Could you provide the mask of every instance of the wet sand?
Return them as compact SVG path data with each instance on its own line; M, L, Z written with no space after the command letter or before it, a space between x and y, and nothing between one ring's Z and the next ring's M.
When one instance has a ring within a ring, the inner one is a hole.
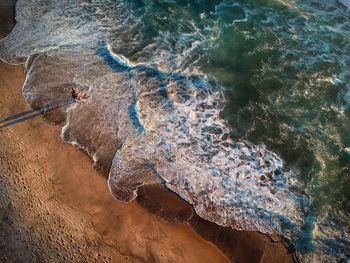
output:
M139 189L137 202L124 204L114 199L108 190L106 179L93 169L91 161L86 154L61 140L59 127L45 123L39 113L30 109L22 96L21 89L25 78L22 66L11 66L0 62L0 214L0 262L229 262L292 262L293 258L281 240L255 232L238 231L222 227L204 220L195 215L191 206L160 185L154 185ZM2 1L0 5L0 38L6 36L14 25L12 1ZM163 218L172 223L166 223L153 215ZM220 250L205 240L211 240Z
M292 258L281 240L274 241L266 235L254 232L238 231L221 227L201 219L194 214L191 207L163 187L156 185L147 189L140 188L138 202L154 214L174 222L190 222L179 224L166 223L148 212L137 203L124 204L114 199L108 189L105 178L92 168L92 162L86 154L61 140L59 127L47 123L25 103L21 90L24 79L23 66L11 66L0 62L0 126L0 165L1 169L0 180L0 234L0 254L4 262L45 262L85 262L115 262L228 262L227 257L234 262L292 262ZM215 247L195 233L193 229L206 239L210 241L223 251L227 258Z
M14 11L13 0L1 0L0 3L0 39L7 35L12 29L15 23L14 15Z
M163 222L150 214L136 203L124 204L114 199L108 190L105 179L93 169L91 161L84 153L70 145L64 143L60 138L60 128L46 123L39 116L21 121L32 114L24 115L30 109L22 97L21 90L24 79L23 66L12 66L0 63L0 119L4 120L11 115L13 119L1 123L1 126L14 123L0 129L0 219L0 248L1 262L81 262L85 261L92 262L227 262L222 253L212 245L198 236L187 224L171 224Z

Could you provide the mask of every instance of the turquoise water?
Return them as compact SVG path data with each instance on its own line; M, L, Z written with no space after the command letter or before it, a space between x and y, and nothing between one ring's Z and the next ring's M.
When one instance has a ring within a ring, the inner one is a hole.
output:
M214 75L227 90L228 103L223 114L233 128L232 135L237 138L242 137L254 142L262 142L282 156L290 166L298 170L305 184L305 189L314 199L314 207L319 210L329 205L336 206L346 212L350 213L350 112L348 106L349 101L345 94L348 93L350 77L348 69L350 61L350 41L349 13L338 13L337 6L305 1L298 9L280 7L256 6L259 10L251 15L247 21L236 23L232 26L223 26L224 39L220 39L217 47L209 57L208 65L204 66L207 71Z
M311 198L311 215L304 227L306 233L301 242L303 249L311 249L306 241L313 237L315 217L326 218L330 210L340 212L343 222L348 220L350 213L350 38L350 11L345 5L335 1L300 1L296 0L282 1L199 1L135 1L132 8L135 19L132 29L124 32L128 40L122 44L111 37L111 42L116 46L115 51L134 61L142 63L150 61L153 66L169 71L204 74L224 89L226 100L225 107L221 114L231 128L231 136L234 140L245 139L254 143L262 143L281 156L302 181L304 194Z
M312 258L324 262L349 257L350 243L350 94L350 5L348 0L273 0L267 1L219 0L209 1L149 0L57 1L51 2L18 0L16 10L16 27L6 39L0 43L0 57L10 63L25 62L28 57L24 94L31 105L37 106L71 94L71 85L88 94L86 100L61 112L65 117L62 139L86 150L98 167L109 173L109 186L112 193L119 200L130 201L137 196L137 186L160 182L193 205L198 215L218 224L244 230L279 233L295 248L300 259L307 262Z
M133 1L131 7L133 20L127 21L134 26L123 32L125 43L120 43L124 38L114 39L113 30L111 34L111 41L116 47L116 52L121 53L133 61L142 62L150 60L160 68L189 72L200 70L224 88L227 102L222 115L228 122L232 129L231 136L236 139L246 139L255 143L263 143L282 156L290 168L295 169L303 180L306 193L313 197L313 205L318 213L330 205L335 206L346 213L350 213L350 111L349 107L350 59L350 13L345 6L335 1L208 1L197 1ZM116 28L119 34L120 28Z

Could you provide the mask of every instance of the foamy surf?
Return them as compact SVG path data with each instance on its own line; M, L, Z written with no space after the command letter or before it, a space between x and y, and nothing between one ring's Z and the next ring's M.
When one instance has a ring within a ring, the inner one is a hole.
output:
M18 63L28 58L26 65L27 78L23 90L28 101L35 107L71 97L71 88L86 92L88 96L84 102L67 105L51 113L45 117L63 126L62 136L64 140L85 150L93 159L96 166L109 176L108 183L112 193L117 199L128 202L136 198L138 188L146 184L161 183L192 205L200 217L221 225L243 230L255 230L271 234L277 233L293 244L299 256L306 261L313 258L326 262L346 258L349 250L349 226L344 224L347 216L330 209L324 217L318 217L312 212L311 201L298 175L298 169L290 169L283 159L263 144L254 144L246 140L233 140L230 135L232 129L220 115L226 102L223 94L226 89L213 80L207 68L198 66L204 61L214 59L207 54L219 59L217 77L225 70L227 54L220 54L221 37L219 25L229 29L247 22L251 17L260 15L253 4L237 5L226 1L215 3L212 12L205 10L198 17L189 22L180 21L179 28L167 27L164 16L155 16L159 26L159 36L146 38L145 24L136 16L141 10L121 1L108 1L85 5L72 1L64 10L59 3L53 3L42 10L42 4L36 2L18 1L17 28L0 44L0 57L9 63ZM347 82L346 58L344 54L340 75L327 77L315 74L312 78L318 80L338 79L329 85ZM306 19L310 18L311 10L296 1L291 1L291 6ZM266 25L281 18L272 5L263 8L272 16L262 20ZM339 27L322 27L328 33L346 35L345 22ZM311 54L304 55L306 68L313 68L316 63ZM233 21L224 7L229 7L236 11ZM309 21L306 28L314 33L318 27ZM180 10L183 17L192 18L185 8ZM338 8L325 11L337 17ZM285 34L284 28L274 23L274 28ZM301 59L290 64L303 66ZM249 39L251 33L243 30L243 35ZM277 96L275 103L279 105L283 99ZM41 19L33 19L37 13L42 14ZM314 41L315 36L310 34L309 42ZM323 60L336 61L335 56ZM260 49L270 49L268 43ZM294 32L293 39L298 40L298 35ZM218 49L210 53L211 46ZM290 50L282 54L287 57ZM335 52L343 51L335 47ZM169 14L176 17L176 13Z

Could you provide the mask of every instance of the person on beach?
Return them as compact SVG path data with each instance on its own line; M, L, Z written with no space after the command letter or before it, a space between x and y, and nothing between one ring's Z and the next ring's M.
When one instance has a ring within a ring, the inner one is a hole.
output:
M86 92L83 92L78 90L74 87L72 87L71 92L72 96L75 101L83 101L87 98L86 96Z

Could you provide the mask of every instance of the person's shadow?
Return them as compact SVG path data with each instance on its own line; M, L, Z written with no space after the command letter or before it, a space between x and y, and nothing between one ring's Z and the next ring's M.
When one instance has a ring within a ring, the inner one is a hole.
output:
M12 115L1 120L0 121L0 129L16 124L22 122L44 115L49 112L64 106L74 103L76 101L72 98L68 98L70 99L66 99L49 103L44 105L38 109L34 109L15 114Z

